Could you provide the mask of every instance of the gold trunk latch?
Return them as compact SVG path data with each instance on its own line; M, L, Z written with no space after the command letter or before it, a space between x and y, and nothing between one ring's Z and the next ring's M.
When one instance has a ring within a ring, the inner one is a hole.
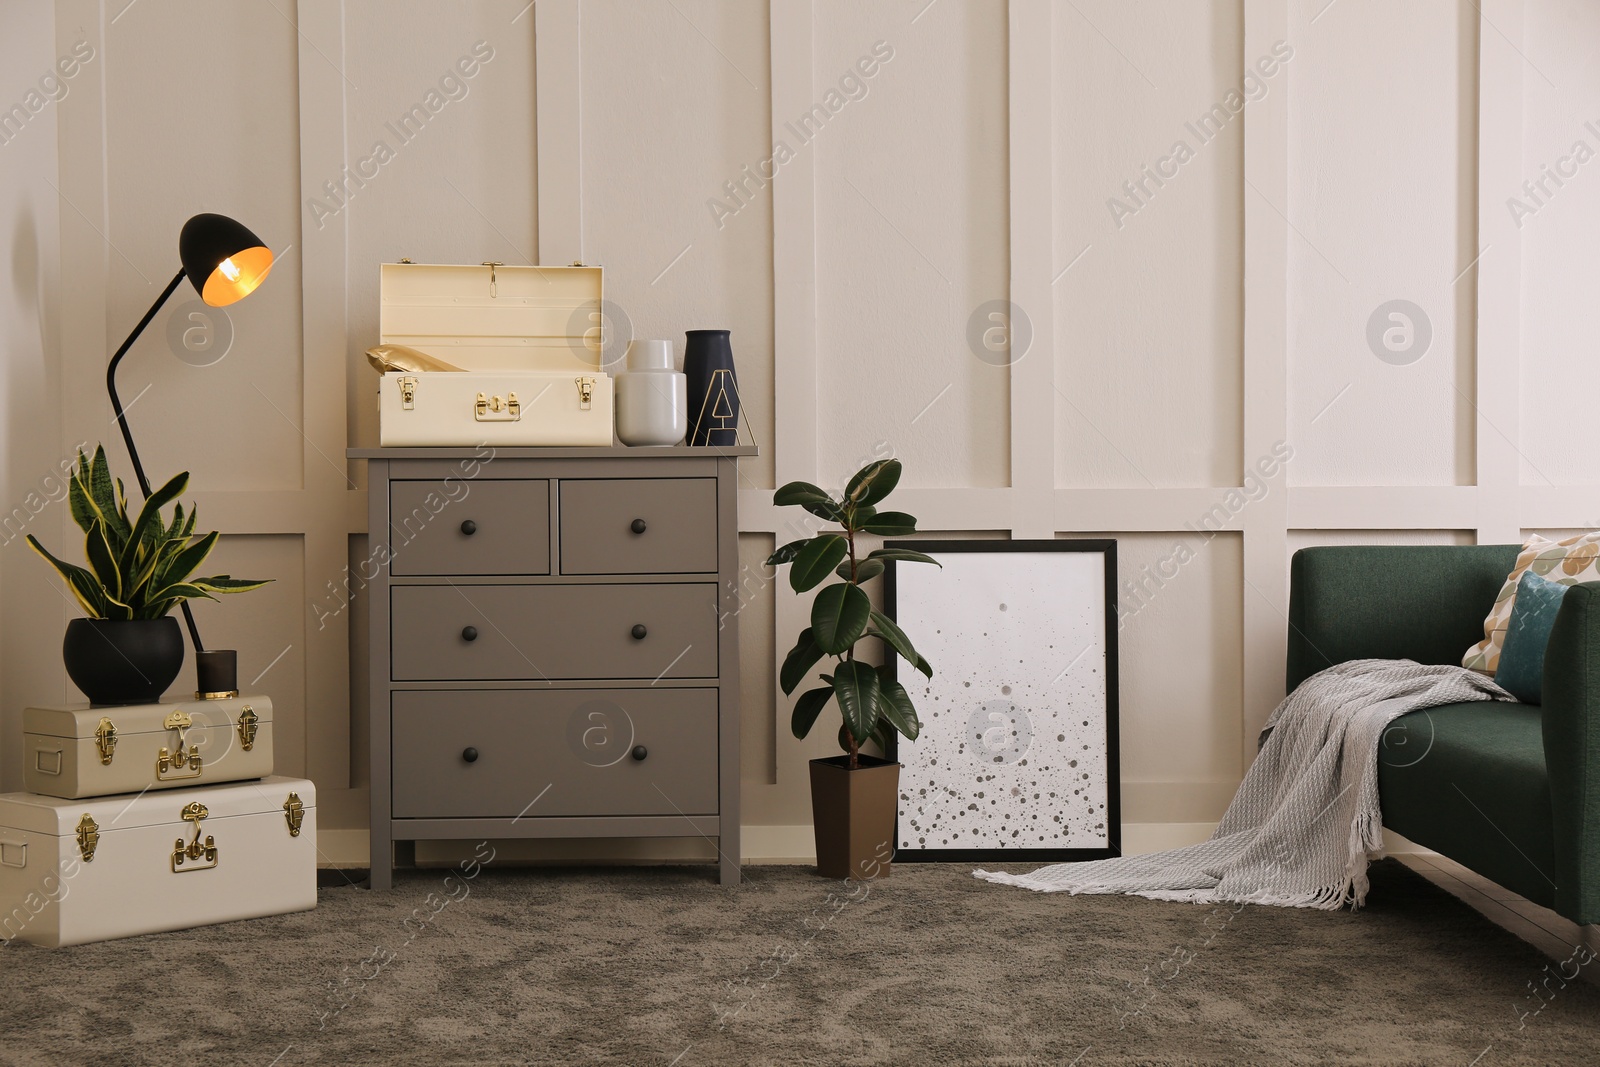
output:
M85 813L78 824L76 830L76 837L81 856L84 862L91 862L94 858L99 839L98 825L89 813Z
M592 406L593 395L596 384L596 379L592 377L580 377L575 379L579 395L580 405L580 410L590 410Z
M94 735L101 763L108 766L112 763L115 749L117 744L117 729L109 718L102 717L99 722Z
M258 730L259 718L250 705L245 705L238 717L237 724L242 750L247 751L252 751Z
M200 822L209 816L208 808L200 802L191 802L182 809L180 818L193 824L195 837L186 844L181 837L175 841L175 846L171 858L171 868L174 873L211 869L218 865L218 851L212 835L206 835L203 846L200 837L201 831Z
M304 805L297 793L291 791L283 806L289 831L290 837L298 837L302 829L304 817Z
M157 778L161 781L167 781L199 777L203 774L202 759L197 746L187 746L186 736L193 723L192 718L180 709L175 709L164 719L164 729L176 731L178 740L175 753L164 747L160 749L157 761Z
M402 376L398 381L401 397L401 410L414 410L418 380L415 376Z
M497 395L488 397L480 391L476 396L475 407L475 420L481 422L494 422L521 421L521 405L516 393L511 391L505 399Z

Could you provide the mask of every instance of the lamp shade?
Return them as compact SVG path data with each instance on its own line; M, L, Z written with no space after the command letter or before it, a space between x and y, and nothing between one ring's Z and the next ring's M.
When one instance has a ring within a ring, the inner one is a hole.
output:
M211 306L227 306L247 296L265 279L273 263L273 254L257 236L239 222L221 214L203 213L194 216L185 223L180 236L180 257L186 273L205 303Z

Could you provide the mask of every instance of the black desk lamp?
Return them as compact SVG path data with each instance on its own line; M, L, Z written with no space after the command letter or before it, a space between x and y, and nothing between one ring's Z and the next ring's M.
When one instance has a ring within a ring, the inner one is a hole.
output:
M203 213L190 218L181 231L179 249L182 267L110 360L107 371L107 388L140 490L147 499L152 491L142 465L116 388L115 375L120 362L163 305L187 276L205 303L219 308L236 302L251 294L268 275L275 257L258 237L238 222L221 214ZM226 698L237 694L237 663L235 650L205 650L187 600L180 605L196 655L199 698Z

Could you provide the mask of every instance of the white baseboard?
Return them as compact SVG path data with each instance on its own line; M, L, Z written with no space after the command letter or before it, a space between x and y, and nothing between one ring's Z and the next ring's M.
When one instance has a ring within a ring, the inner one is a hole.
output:
M1122 829L1122 850L1124 855L1141 855L1200 843L1208 839L1216 828L1216 823L1212 822L1194 823L1124 823Z
M715 859L715 850L711 843L694 839L631 839L626 841L588 840L498 841L495 846L501 857L512 862L599 863L618 862L694 862ZM742 827L742 864L814 864L813 827L808 825L755 825ZM1216 823L1130 823L1123 826L1123 854L1137 855L1194 844L1208 839ZM362 869L369 865L369 833L364 829L320 829L318 833L319 865L325 868ZM472 853L471 844L440 842L421 845L418 859L425 864L452 864ZM1392 852L1427 852L1413 844L1386 832L1386 842Z
M742 827L744 862L755 864L814 864L816 859L813 825L778 825L748 826Z
M370 831L363 829L327 829L319 827L317 833L318 866L322 868L343 869L366 869L370 863Z

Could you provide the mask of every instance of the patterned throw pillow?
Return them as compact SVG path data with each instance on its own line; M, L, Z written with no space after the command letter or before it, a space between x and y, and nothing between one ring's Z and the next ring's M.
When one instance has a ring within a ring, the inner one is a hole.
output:
M1463 657L1462 666L1491 675L1497 670L1506 632L1514 606L1518 583L1524 573L1529 571L1550 581L1567 586L1600 580L1600 533L1590 533L1554 542L1537 535L1530 535L1485 622L1485 638L1470 648Z

